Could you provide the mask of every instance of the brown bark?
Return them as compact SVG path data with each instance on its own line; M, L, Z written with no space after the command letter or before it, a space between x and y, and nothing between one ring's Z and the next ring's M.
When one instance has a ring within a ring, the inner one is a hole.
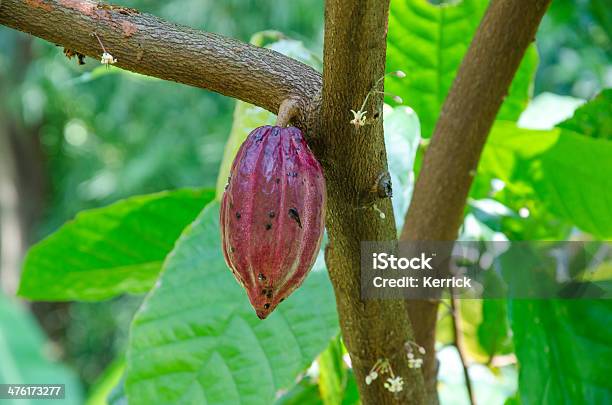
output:
M441 114L423 162L401 236L402 240L455 240L462 220L466 201L484 144L494 120L527 47L534 41L537 28L551 0L493 0L490 5L476 33L442 109ZM429 394L435 393L436 381L436 367L434 354L435 332L438 306L437 301L408 301L407 306L414 329L417 342L426 348L427 352L423 370Z
M350 351L364 404L411 403L418 404L424 402L421 372L408 368L404 344L411 339L408 316L401 301L361 302L360 297L360 240L392 240L396 234L390 199L378 200L369 192L379 176L387 170L381 119L358 130L349 124L352 109L358 109L372 85L384 74L388 1L371 0L359 2L347 0L329 2L326 7L325 70L326 84L322 120L320 114L322 77L311 68L277 53L216 35L176 26L137 11L84 0L3 0L0 10L0 23L30 33L80 53L99 58L102 50L94 33L101 39L105 49L117 59L117 66L133 71L208 89L249 102L276 112L286 99L280 119L283 124L292 119L308 131L311 145L324 165L328 182L329 206L327 222L331 244L327 256L331 277L334 283L345 341ZM378 359L388 359L395 375L405 379L404 390L395 395L384 388L385 375L368 387L364 379ZM382 97L370 97L368 117L382 110ZM385 214L384 220L371 205L374 201ZM296 102L299 107L298 116L294 118Z
M357 110L376 81L384 74L389 0L327 0L325 10L324 66L321 120L318 135L311 143L324 168L328 191L328 208L326 221L330 241L326 251L326 260L334 288L344 341L351 358L363 404L420 404L425 401L421 371L408 368L405 342L412 340L408 317L401 301L383 300L362 301L360 297L360 241L395 240L397 235L390 198L381 199L372 195L371 189L381 174L388 170L381 117L358 129L349 122L353 118L350 109ZM389 359L395 376L401 376L405 382L404 390L394 395L383 387L384 382L390 375L382 375L369 386L364 379L378 359ZM370 118L382 109L382 97L375 95L370 97L366 109ZM373 207L372 202L385 214L384 220Z
M247 44L240 41L174 24L135 10L87 0L3 0L0 4L0 24L26 32L98 60L102 54L102 49L93 33L99 36L106 50L117 59L116 66L143 74L207 89L257 105L276 113L282 101L291 97L306 105L321 89L321 75L312 68L274 51Z

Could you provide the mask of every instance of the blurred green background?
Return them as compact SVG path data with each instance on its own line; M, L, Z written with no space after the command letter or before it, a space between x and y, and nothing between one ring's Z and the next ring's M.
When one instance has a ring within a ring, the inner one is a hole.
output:
M83 67L63 56L61 47L0 26L0 202L1 282L5 295L13 296L17 285L21 259L28 246L53 231L81 210L105 205L128 196L187 186L214 187L226 140L231 128L234 100L209 92L113 69L106 70L95 60L87 59ZM538 33L537 44L540 60L533 91L535 96L545 91L589 100L602 89L612 86L612 43L610 39L612 11L605 0L555 0ZM37 320L30 325L33 330L40 326L45 334L41 339L47 357L60 360L81 380L84 392L89 392L109 364L124 353L129 322L142 298L127 296L100 303L38 303L26 305ZM322 52L323 0L266 1L262 0L175 0L168 2L141 0L115 2L154 14L174 22L248 41L254 33L264 30L277 30L301 41L319 56ZM8 305L15 305L10 296L2 311L9 312Z

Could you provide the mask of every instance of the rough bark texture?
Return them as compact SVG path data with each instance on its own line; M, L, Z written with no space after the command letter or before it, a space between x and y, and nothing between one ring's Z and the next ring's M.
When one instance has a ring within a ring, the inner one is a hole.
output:
M402 240L455 240L462 220L466 199L476 171L480 155L494 120L527 47L534 40L537 28L551 0L493 0L488 9L476 33L442 109L441 114L423 162L401 236ZM408 301L407 306L414 328L417 342L426 348L427 354L424 365L424 374L429 392L434 394L436 386L436 367L433 348L435 343L435 329L438 305L437 301Z
M3 0L0 6L0 24L26 32L98 60L103 52L93 32L99 36L106 50L117 59L116 66L143 74L207 89L257 105L276 113L282 101L291 97L303 103L302 111L307 111L306 105L321 89L321 75L313 69L279 53L218 35L176 25L136 10L87 0Z
M346 346L351 357L363 404L420 404L425 402L421 371L408 368L405 342L412 340L408 317L402 301L383 300L361 301L360 296L360 241L394 240L397 236L390 198L380 199L371 191L380 175L388 170L383 135L382 114L359 129L349 123L352 118L351 109L357 110L376 81L384 74L389 0L327 0L325 10L324 66L321 120L317 138L311 144L324 167L328 190L328 207L326 220L329 236L329 244L326 250L326 261L334 287L342 332ZM383 387L383 383L390 375L382 375L370 385L365 385L365 377L378 359L389 359L395 376L400 376L405 380L404 390L394 395ZM383 98L377 95L370 98L365 108L372 119L382 109ZM381 217L372 204L384 212L385 218Z

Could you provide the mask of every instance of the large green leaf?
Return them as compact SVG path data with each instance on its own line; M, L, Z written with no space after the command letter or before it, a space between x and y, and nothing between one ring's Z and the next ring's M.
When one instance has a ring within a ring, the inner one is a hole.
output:
M589 137L564 129L556 128L545 131L539 131L518 128L514 123L499 120L494 126L482 156L478 171L480 175L489 175L503 180L511 191L528 199L535 199L552 213L570 223L603 239L612 237L612 147L610 140Z
M525 404L562 405L603 404L612 402L612 341L612 330L608 327L612 314L612 300L587 300L545 301L516 300L511 303L510 312L517 357L520 363L519 388L521 398Z
M273 125L276 120L276 115L262 108L237 100L234 111L232 128L225 146L223 158L219 171L217 182L217 198L220 200L227 182L232 162L240 146L244 141L249 133L257 127L265 125ZM271 49L293 58L314 68L320 71L322 67L321 61L315 54L310 51L299 41L286 38L283 34L275 31L263 31L253 35L250 42L255 45Z
M456 4L435 5L425 0L393 0L391 4L389 23L387 65L389 70L403 70L408 76L403 79L390 78L385 82L386 90L402 97L404 101L415 110L421 121L422 137L430 137L444 101L454 79L459 66L488 4L487 0L464 0ZM516 120L527 103L531 85L537 63L537 52L532 45L528 50L511 86L509 93L497 117L507 120Z
M219 204L215 202L208 205L199 217L184 233L166 262L159 284L151 292L133 321L128 352L128 372L126 388L130 404L206 403L211 404L243 403L248 404L271 404L280 389L289 387L300 372L307 368L338 332L338 326L333 293L326 273L323 269L321 257L304 284L264 321L258 319L251 307L244 291L233 278L225 263L221 252L219 228Z
M19 292L21 296L36 300L101 300L123 293L142 293L149 290L157 278L165 257L182 231L198 214L205 205L214 198L214 190L190 190L186 189L129 198L103 208L83 211L56 232L31 248L26 257Z
M15 303L10 300L0 293L0 384L65 384L65 399L60 402L64 404L82 404L81 386L76 375L66 367L50 360L45 350L48 349L44 335L31 315ZM16 404L49 404L58 403L58 401L27 400L6 401Z

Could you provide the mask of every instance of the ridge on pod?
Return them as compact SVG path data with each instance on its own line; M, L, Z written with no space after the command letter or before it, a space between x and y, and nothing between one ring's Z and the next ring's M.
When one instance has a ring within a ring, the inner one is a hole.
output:
M259 318L264 319L303 282L315 262L323 236L326 199L325 182L321 166L309 148L300 130L294 127L263 126L252 131L240 148L233 162L225 191L222 198L220 216L222 244L225 260L239 284L246 290L250 302Z

